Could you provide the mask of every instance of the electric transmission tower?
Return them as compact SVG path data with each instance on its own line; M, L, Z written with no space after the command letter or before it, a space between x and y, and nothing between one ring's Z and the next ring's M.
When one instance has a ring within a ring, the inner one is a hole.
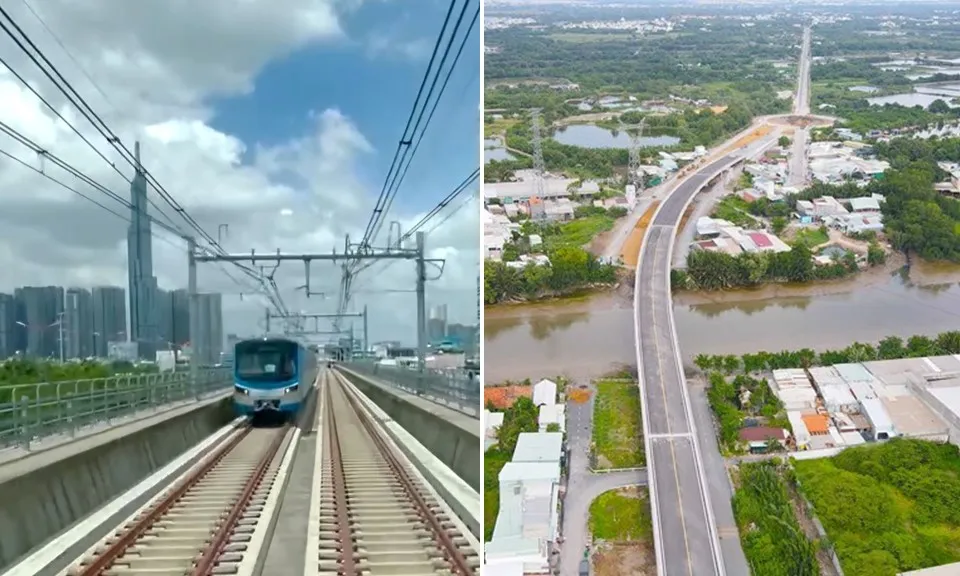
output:
M628 136L630 141L628 150L629 154L628 165L627 184L636 186L637 194L642 193L644 186L644 178L639 174L640 170L640 145L645 125L645 116L637 125L626 125L621 121L621 128L625 131Z
M540 119L541 121L540 109L534 109L531 111L532 123L532 141L533 151L534 187L535 197L544 198L544 179L545 167L543 158Z

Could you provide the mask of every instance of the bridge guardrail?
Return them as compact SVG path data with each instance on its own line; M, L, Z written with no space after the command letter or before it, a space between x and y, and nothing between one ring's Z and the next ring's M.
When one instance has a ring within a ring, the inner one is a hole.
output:
M479 377L472 376L462 369L450 369L444 370L428 369L421 373L415 369L384 365L369 361L344 362L344 366L361 374L373 377L381 381L405 391L446 406L471 416L479 417L481 406L481 383Z
M106 378L0 386L0 448L15 446L29 447L31 442L40 438L61 434L73 436L82 428L175 402L199 397L212 392L229 389L233 382L231 370L222 368L200 369L198 380L193 382L188 371L148 374L118 375Z

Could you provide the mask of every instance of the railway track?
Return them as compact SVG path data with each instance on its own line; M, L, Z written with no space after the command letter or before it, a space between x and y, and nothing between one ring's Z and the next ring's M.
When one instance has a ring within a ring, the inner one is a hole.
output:
M265 512L265 503L277 477L283 455L292 439L292 427L257 429L246 425L229 434L212 452L184 474L166 491L73 565L66 573L72 576L144 575L165 576L235 574L244 560L255 560L258 546L252 543L253 534Z
M321 475L319 486L319 546L316 569L317 576L339 575L350 576L362 574L372 576L453 574L471 576L479 572L480 558L459 524L409 462L392 445L379 426L361 406L360 401L335 371L327 371L321 386L321 425L322 441L318 443Z

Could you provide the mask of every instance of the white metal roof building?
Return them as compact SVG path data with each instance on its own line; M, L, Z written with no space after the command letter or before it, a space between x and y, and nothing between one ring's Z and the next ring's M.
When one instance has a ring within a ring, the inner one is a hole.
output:
M912 395L894 397L881 397L880 401L890 417L893 428L901 435L908 437L938 442L946 442L949 437L949 429L946 423L932 411L918 398Z
M558 424L560 432L565 432L565 404L553 404L551 405L541 405L539 409L538 424L540 432L546 432L547 427L551 424Z
M500 492L500 507L491 540L485 546L485 557L488 564L510 559L523 561L523 573L529 574L544 573L549 569L549 543L556 539L558 532L559 489L560 469L559 464L554 462L508 462L499 474Z
M558 465L561 459L563 432L526 432L520 434L510 463L554 463Z
M957 576L960 572L960 563L952 563L944 565L906 572L899 573L898 576Z
M787 417L790 424L798 449L804 449L809 445L810 439L810 434L802 418L801 412L791 410L787 412Z
M787 411L801 411L814 409L816 405L817 394L805 373L802 369L773 370L772 390L784 404Z
M870 422L873 435L876 440L886 440L898 436L897 431L881 400L875 397L862 399L861 404L862 413L867 417Z
M551 380L547 379L543 379L533 386L532 401L535 406L552 405L556 404L557 392L557 384Z
M485 410L483 415L484 435L485 444L484 449L485 451L496 444L496 429L503 424L504 417L504 412L492 412Z

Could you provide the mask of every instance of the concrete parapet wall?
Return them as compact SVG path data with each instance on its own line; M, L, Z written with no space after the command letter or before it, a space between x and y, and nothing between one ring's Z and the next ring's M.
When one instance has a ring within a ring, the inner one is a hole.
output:
M219 400L188 407L168 415L107 430L102 433L0 465L0 569L5 569L22 557L133 486L232 420L232 410L228 400Z
M343 367L339 367L340 372L365 395L390 417L471 487L479 492L482 482L481 463L482 459L481 422L450 409L419 398L414 395L377 383L373 378L362 375Z

